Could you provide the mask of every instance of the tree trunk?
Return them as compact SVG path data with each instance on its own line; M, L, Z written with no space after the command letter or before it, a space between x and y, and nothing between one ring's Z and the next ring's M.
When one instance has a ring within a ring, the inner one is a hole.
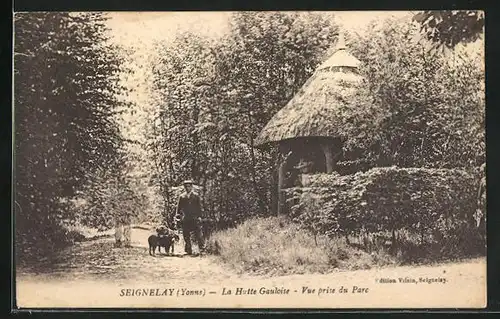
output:
M191 164L191 176L195 181L199 182L200 175L199 158L200 154L199 147L199 135L197 131L194 131L192 135L193 149L193 156ZM197 103L193 103L193 125L192 129L195 129L199 122L200 107Z
M257 162L255 154L254 144L254 140L252 136L250 136L250 147L251 169L251 174L252 182L254 189L254 191L257 197L259 207L262 213L265 213L268 209L266 202L261 191L259 191L256 174L256 164Z
M222 158L221 160L223 164L221 168L222 174L220 182L221 184L220 192L221 201L220 206L221 204L223 215L222 213L223 217L227 217L228 215L228 200L227 183L226 179L228 175L227 168L228 168L227 159L227 154L229 153L226 148L228 146L223 146L223 151Z
M122 223L118 220L116 220L115 223L115 246L120 247L122 246L123 240L123 227Z
M391 248L392 252L395 252L397 248L397 244L396 231L395 229L392 229Z
M424 227L421 222L420 226L421 244L423 245L425 242L425 236Z
M206 215L207 209L206 204L207 206L206 193L206 187L207 179L205 175L204 176L201 183L200 184L202 188L202 210Z
M125 247L130 247L131 245L131 234L132 232L130 223L126 223L123 227L123 243Z

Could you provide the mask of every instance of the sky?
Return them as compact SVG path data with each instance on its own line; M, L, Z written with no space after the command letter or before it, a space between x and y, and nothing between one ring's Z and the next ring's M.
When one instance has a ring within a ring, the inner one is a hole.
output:
M132 46L136 46L140 43L148 47L153 40L168 40L172 38L178 30L190 30L202 34L215 36L219 36L225 33L227 29L230 12L207 11L205 12L113 12L109 14L112 18L109 24L116 39L122 44ZM408 15L410 11L340 11L334 12L337 22L341 24L346 31L360 31L370 23L373 19Z
M189 30L208 35L216 35L221 34L226 30L229 13L223 12L110 12L111 19L108 24L112 30L113 34L120 43L126 45L135 46L140 43L149 46L153 40L168 40L175 36L176 32L183 30Z
M169 42L179 31L191 31L203 35L214 37L219 37L228 32L230 12L218 11L201 11L197 12L109 12L111 19L107 22L114 42L131 50L132 58L138 69L132 82L145 82L147 74L142 74L147 68L141 67L155 58L154 41ZM362 32L365 27L375 19L382 19L394 16L401 17L412 13L408 11L334 11L336 22L341 25L342 29L347 32ZM138 94L137 99L147 99L147 94L143 91L136 90ZM332 10L324 13L331 14Z

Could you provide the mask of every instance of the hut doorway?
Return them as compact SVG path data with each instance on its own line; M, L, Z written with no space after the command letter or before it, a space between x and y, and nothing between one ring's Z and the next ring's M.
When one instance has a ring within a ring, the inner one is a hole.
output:
M326 172L326 160L323 152L321 148L318 144L313 141L309 139L304 139L304 142L299 145L296 145L295 149L298 159L298 168L300 172L310 174L321 173Z
M281 153L283 156L281 165L282 189L292 187L301 186L301 178L302 174L307 174L330 173L333 171L333 166L336 159L335 148L335 143L331 140L326 140L315 138L298 138L281 144Z

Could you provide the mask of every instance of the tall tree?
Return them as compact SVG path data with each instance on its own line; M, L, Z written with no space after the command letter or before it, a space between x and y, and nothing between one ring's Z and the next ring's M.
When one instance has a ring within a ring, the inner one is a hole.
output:
M48 13L19 13L15 15L14 74L16 184L15 188L16 212L16 240L19 249L32 248L34 252L41 252L40 248L52 249L54 245L63 244L65 236L61 226L61 221L73 218L66 199L75 195L75 191L83 186L88 179L90 173L98 167L112 167L117 163L120 140L117 126L113 118L117 104L116 95L123 89L117 84L121 60L114 47L109 44L104 22L106 18L105 14L91 13Z
M369 89L376 98L380 107L386 109L387 117L361 142L354 138L345 153L351 159L360 158L360 152L379 165L396 165L406 167L478 167L484 162L484 70L483 51L456 48L448 55L429 51L433 45L428 41L412 41L419 33L419 27L405 19L390 19L383 22L375 22L369 27L370 31L362 36L352 36L351 43L352 51L363 61L363 72L368 80ZM365 147L359 149L359 144Z
M468 43L476 41L484 32L484 20L485 16L484 11L464 10L445 10L439 11L435 10L433 11L423 11L414 15L413 19L419 23L426 38L434 42L436 47L453 49L458 43Z

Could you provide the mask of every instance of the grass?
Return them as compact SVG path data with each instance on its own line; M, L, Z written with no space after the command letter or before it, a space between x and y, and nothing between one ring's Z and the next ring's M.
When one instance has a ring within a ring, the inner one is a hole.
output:
M284 217L252 218L234 228L214 233L207 242L207 250L218 256L222 262L229 265L237 271L241 273L281 275L289 274L324 273L336 270L347 270L366 269L397 263L394 258L383 252L375 252L369 253L349 245L341 238L335 239L319 236L315 240L314 235L294 224Z

